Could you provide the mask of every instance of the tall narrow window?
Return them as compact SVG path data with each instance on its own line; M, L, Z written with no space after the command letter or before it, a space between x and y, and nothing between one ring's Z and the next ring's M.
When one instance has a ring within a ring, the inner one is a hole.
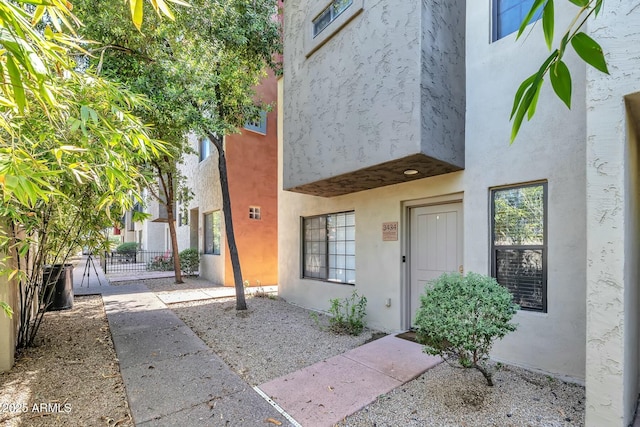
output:
M199 160L202 161L209 157L211 152L210 140L207 138L201 138L199 142Z
M204 253L207 254L219 255L221 247L221 211L215 211L204 215Z
M518 30L522 22L533 5L534 0L493 0L493 41L498 40ZM529 23L536 21L541 17L541 8L534 16Z
M514 300L524 310L547 312L546 226L547 183L538 183L529 185L491 190L492 220L492 252L491 256L492 274L500 284L506 287L513 294Z
M350 212L339 213L303 218L303 277L355 285L355 212Z
M326 8L312 21L313 25L313 37L317 36L322 31L353 3L353 0L333 0L330 5Z

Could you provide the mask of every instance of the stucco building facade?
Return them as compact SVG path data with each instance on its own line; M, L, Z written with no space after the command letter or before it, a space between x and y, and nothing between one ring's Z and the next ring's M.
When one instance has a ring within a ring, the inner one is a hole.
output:
M522 308L514 318L520 327L496 345L491 357L587 385L587 426L630 424L638 396L638 216L638 119L640 8L623 1L610 1L586 30L601 42L609 64L610 76L589 68L571 51L565 57L573 78L572 109L568 110L556 97L548 84L543 87L536 116L523 126L515 143L510 145L512 99L521 82L536 71L548 55L539 22L528 27L526 41L517 41L509 26L510 11L489 0L468 2L336 0L320 2L304 1L285 4L284 78L280 81L281 99L279 226L279 293L290 302L318 310L328 310L329 299L349 296L354 290L368 298L367 317L370 326L391 332L410 328L424 283L446 271L471 271L492 275L511 290ZM577 9L568 2L556 5L557 32L569 24ZM525 215L527 227L513 219Z
M239 253L243 277L251 286L264 285L275 285L277 281L277 228L277 110L275 106L277 94L277 81L271 74L256 88L257 96L266 104L274 107L270 112L265 111L260 121L246 124L240 133L225 136L225 150L235 238ZM187 179L187 184L194 194L188 205L177 205L176 229L180 249L195 248L200 252L200 277L227 286L233 286L234 280L226 239L216 149L210 141L192 136L190 140L194 154L186 155L180 169Z

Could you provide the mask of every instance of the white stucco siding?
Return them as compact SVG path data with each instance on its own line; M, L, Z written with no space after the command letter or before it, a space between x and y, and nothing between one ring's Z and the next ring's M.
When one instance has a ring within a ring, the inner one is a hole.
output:
M288 2L285 8L284 79L285 90L284 105L285 122L284 139L287 148L284 152L284 187L289 188L360 169L420 152L420 2L416 0L397 2L367 0L361 13L334 35L321 47L307 58L305 46L305 32L311 31L312 11L318 7L315 0Z
M491 43L490 10L487 2L467 2L467 90L465 184L465 270L490 274L490 188L542 180L548 182L547 225L547 313L521 311L514 317L519 326L517 331L509 335L495 345L492 357L580 381L584 379L585 305L586 297L584 263L586 250L585 191L585 66L570 52L565 60L571 69L574 83L571 111L567 109L555 96L547 81L542 91L536 114L531 122L524 122L517 140L510 146L511 125L509 118L514 95L521 82L536 71L548 55L538 22L525 41L515 41L515 34ZM556 16L562 17L575 8L557 4ZM565 18L556 27L563 28Z
M586 383L587 389L586 426L627 426L632 420L638 392L638 296L637 256L638 252L637 229L637 189L633 183L638 178L637 160L629 157L635 150L628 148L638 143L637 134L630 132L624 96L640 92L640 8L635 1L607 0L599 17L589 24L589 32L602 46L609 66L610 76L589 68L587 75L587 246L587 362Z
M198 249L201 255L200 268L200 277L218 284L224 283L226 240L224 236L224 219L221 220L221 233L223 237L221 241L221 255L204 254L204 214L222 209L222 200L219 182L218 161L216 149L211 145L211 155L200 162L199 158L199 143L195 135L190 135L189 140L193 149L196 154L185 155L184 162L179 167L187 179L188 184L193 192L194 196L189 205L189 209L198 209ZM190 247L190 225L178 227L180 250Z

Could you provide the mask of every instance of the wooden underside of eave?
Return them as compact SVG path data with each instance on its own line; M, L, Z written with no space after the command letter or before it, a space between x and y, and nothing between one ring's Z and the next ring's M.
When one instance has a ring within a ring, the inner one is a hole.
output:
M391 161L311 183L290 188L286 190L305 194L326 197L333 197L381 187L449 173L464 169L422 154L416 154L404 158ZM405 170L415 170L419 172L414 175L404 175Z

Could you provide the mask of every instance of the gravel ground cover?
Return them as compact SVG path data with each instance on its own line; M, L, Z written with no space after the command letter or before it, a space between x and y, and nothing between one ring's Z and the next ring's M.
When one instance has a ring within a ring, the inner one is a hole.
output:
M48 313L40 332L38 346L22 353L12 371L0 375L0 406L0 426L133 426L108 326L100 297L76 297L73 310ZM410 426L459 427L492 426L570 427L583 425L584 387L507 365L497 365L493 388L487 387L482 375L474 370L461 370L442 364L380 398L338 424L355 427ZM247 299L249 311L237 313L233 299L203 301L173 304L169 307L237 372L251 385L259 384L356 347L371 339L373 332L368 330L360 337L338 336L326 331L327 317L319 314L316 321L311 312L277 299L252 297ZM156 292L209 287L211 283L190 277L185 285L175 285L170 278L149 280L142 282ZM43 403L62 410L34 412L33 405ZM9 404L28 407L26 412L9 411Z
M211 348L230 366L251 385L257 385L357 347L372 338L372 331L367 330L358 336L342 335L335 335L326 329L327 319L325 315L319 314L316 321L309 311L287 303L281 299L272 299L265 297L247 297L248 310L241 312L235 311L235 299L224 299L171 304L170 308Z
M454 368L443 362L416 379L378 398L375 402L349 417L338 425L353 427L392 426L415 427L433 426L444 427L534 427L571 427L584 425L584 388L516 367L504 365L498 367L494 375L494 387L488 387L482 375L478 371Z
M47 312L37 337L37 346L23 351L17 358L15 366L10 372L0 373L0 425L8 427L57 426L117 426L124 427L133 425L120 372L102 302L99 296L75 297L73 310Z
M584 425L584 387L509 365L494 365L494 387L488 387L479 371L455 368L444 363L392 392L378 398L377 401L344 420L340 425L357 427L404 426L470 427L479 426L519 426L570 427ZM169 307L237 372L252 385L260 384L353 348L371 339L372 331L368 330L361 337L337 336L326 330L327 318L321 314L315 322L312 312L282 301L265 298L247 298L249 309L246 313L234 311L234 299L173 304ZM157 285L157 289L168 290Z

